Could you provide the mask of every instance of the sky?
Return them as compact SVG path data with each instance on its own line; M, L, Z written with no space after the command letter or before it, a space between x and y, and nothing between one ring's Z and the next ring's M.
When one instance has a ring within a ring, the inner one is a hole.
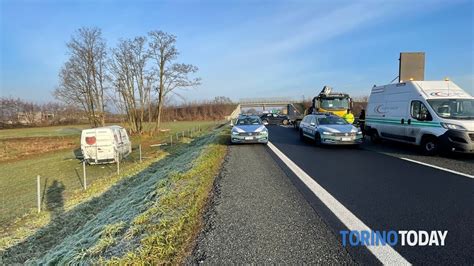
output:
M170 1L46 0L0 0L0 95L20 98L40 103L55 100L51 93L58 85L58 73L67 58L66 44L79 27L100 27L109 48L115 47L119 39L146 35L150 30L161 30L177 35L178 62L196 65L199 69L198 75L203 80L199 87L179 91L186 101L207 100L219 96L226 96L237 101L242 98L269 97L283 97L297 99L313 97L327 84L335 90L357 96L369 95L371 86L387 84L397 76L399 53L403 51L422 51L426 53L426 65L425 80L439 80L448 77L474 96L474 1L450 0L411 1L407 0L322 1L218 0L206 1L182 0Z

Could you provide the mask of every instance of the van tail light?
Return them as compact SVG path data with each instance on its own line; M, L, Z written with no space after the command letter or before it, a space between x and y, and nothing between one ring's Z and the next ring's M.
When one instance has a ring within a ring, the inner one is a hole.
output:
M90 145L92 145L96 143L96 137L86 137L85 139L87 144Z

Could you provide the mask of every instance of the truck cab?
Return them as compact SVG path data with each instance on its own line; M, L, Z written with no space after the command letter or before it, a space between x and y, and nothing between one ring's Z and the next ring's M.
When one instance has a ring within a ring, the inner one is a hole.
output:
M433 155L440 150L468 153L474 153L474 98L451 81L409 81L373 87L369 99L366 116L365 130L375 143L381 138L418 145L424 154Z
M314 97L312 101L312 105L306 114L316 113L314 112L323 113L332 113L337 116L342 117L347 114L347 110L350 110L352 106L352 100L348 94L342 93L332 92L332 88L328 86L324 86L322 90L318 96Z

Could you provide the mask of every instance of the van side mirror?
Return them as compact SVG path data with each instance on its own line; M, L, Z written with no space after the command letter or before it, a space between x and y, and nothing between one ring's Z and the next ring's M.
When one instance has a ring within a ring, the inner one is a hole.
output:
M315 126L316 124L313 122L310 123L311 126Z

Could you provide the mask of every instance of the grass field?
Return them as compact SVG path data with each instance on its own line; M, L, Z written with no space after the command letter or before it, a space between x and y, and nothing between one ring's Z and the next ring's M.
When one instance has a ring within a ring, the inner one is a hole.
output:
M83 179L82 164L75 157L73 150L79 147L79 137L81 128L86 128L87 126L79 125L75 126L18 129L0 130L0 159L0 223L9 224L16 218L29 213L36 207L36 176L41 175L42 206L48 208L48 191L53 191L52 187L57 186L62 189L66 198L75 190L83 188ZM178 122L164 123L162 127L170 130L160 133L156 136L150 137L144 137L132 136L132 146L136 148L141 142L143 156L149 158L157 158L162 150L159 146L154 148L149 145L169 141L169 136L173 135L176 142L175 134L188 130L199 125L202 129L206 129L216 124L212 121L204 122L200 121L192 122ZM87 166L87 181L89 185L99 179L107 178L116 173L116 164L102 165ZM121 162L121 169L124 170L138 162L138 150L135 149L130 157ZM58 144L58 151L48 146L51 141L64 141L64 137L68 141L72 140L75 145L69 145L67 149ZM32 152L37 152L23 158L18 156ZM40 140L37 144L31 145L33 137L35 141ZM2 161L2 156L11 160ZM189 136L189 132L185 132L185 136ZM24 142L25 146L17 144ZM10 147L12 143L16 145Z
M65 198L64 208L52 208L43 214L32 214L29 220L32 222L15 231L19 237L15 239L10 237L0 239L0 264L78 264L101 264L105 263L120 264L178 264L182 262L200 229L203 209L207 202L215 177L218 173L227 149L228 132L224 127L195 136L193 140L184 138L184 142L166 149L169 154L142 167L138 164L133 164L135 168L103 189L100 183L107 179L98 179L87 192L76 191L71 194L72 200ZM74 199L88 193L92 193L79 202L71 203ZM61 190L53 194L60 196L66 191L56 187Z
M88 125L85 124L81 125L74 125L60 126L44 127L24 128L12 129L8 129L0 130L0 139L16 138L35 137L57 137L78 136L81 134L81 130L87 128L91 127ZM164 129L169 129L173 131L180 131L184 130L189 129L194 126L201 125L206 125L216 123L212 121L179 121L175 122L163 122L160 127ZM144 128L149 128L152 126L145 122ZM127 125L118 123L118 124L125 127Z

